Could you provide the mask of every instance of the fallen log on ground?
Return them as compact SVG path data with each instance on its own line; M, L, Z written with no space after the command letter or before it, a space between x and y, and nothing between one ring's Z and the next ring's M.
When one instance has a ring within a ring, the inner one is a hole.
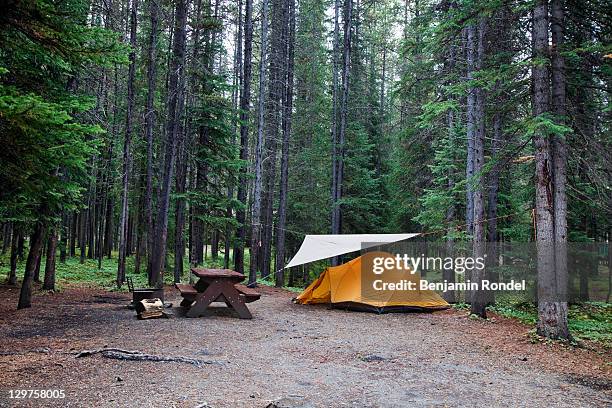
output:
M101 354L103 357L117 360L140 361L165 362L177 362L191 364L197 366L209 364L220 364L220 362L196 359L182 356L161 356L144 353L140 351L133 351L114 348L102 348L104 349L85 350L78 353L74 358L80 358L97 354Z

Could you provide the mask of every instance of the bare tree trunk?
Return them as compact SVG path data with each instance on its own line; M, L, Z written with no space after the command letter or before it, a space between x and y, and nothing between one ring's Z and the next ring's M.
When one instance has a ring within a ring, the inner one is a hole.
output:
M456 213L456 208L453 201L447 209L445 220L448 227L446 232L447 236L445 242L445 255L448 257L453 257L454 249L454 241L452 223L455 219ZM446 114L447 128L450 143L454 144L455 136L455 113L453 109L449 109ZM449 57L446 62L448 72L452 73L455 68L455 56L456 48L454 44L451 44L449 50ZM453 283L456 281L455 273L453 268L446 268L442 271L443 277L443 281ZM449 193L453 191L455 186L454 171L450 168L447 175L448 179L447 184ZM456 302L456 295L455 291L445 291L442 296L447 302L452 303Z
M88 210L82 210L79 219L80 241L80 264L84 264L86 257L86 232L87 218Z
M295 20L295 0L290 0L288 6L288 23L286 77L286 88L283 117L283 135L281 165L281 173L279 199L278 216L278 226L276 238L275 286L280 287L284 286L285 243L285 233L287 213L288 177L289 155L289 142L291 134L291 125L293 105L294 72Z
M255 155L255 174L253 194L252 225L252 231L250 253L250 263L249 278L248 282L252 285L256 282L258 265L261 248L261 213L263 181L263 168L265 112L265 103L266 77L265 73L268 29L268 0L262 0L262 5L261 50L259 68L260 75L259 82L258 125Z
M339 47L340 27L339 23L340 17L340 0L334 0L334 30L333 34L332 65L332 119L331 123L332 167L332 175L331 198L332 205L331 222L331 229L333 234L336 228L338 213L336 209L337 191L338 188L337 183L338 179L337 175L338 167L338 113L339 63L339 56L340 52ZM335 257L331 263L336 266L339 260Z
M153 154L154 130L156 118L156 114L154 106L157 78L157 66L156 62L158 30L158 17L159 9L158 0L149 0L150 12L150 30L147 54L148 59L147 64L147 92L145 112L145 130L147 149L146 180L145 193L145 206L146 226L147 248L147 275L150 280L151 274L151 257L153 245L154 228L153 221Z
M28 255L24 276L21 287L17 309L27 308L31 307L32 283L32 279L37 265L40 261L42 249L44 245L45 225L40 219L36 224L30 240L30 249ZM40 213L44 215L45 211L44 209Z
M557 288L561 310L567 310L567 288L568 278L567 255L567 199L566 190L567 144L564 135L552 135L553 184L554 219L555 265ZM562 0L551 0L552 17L551 22L552 46L552 104L557 123L565 125L566 109L566 86L564 57L561 52L564 42L564 13ZM567 316L561 316L562 336L567 332Z
M606 303L609 303L612 295L612 252L608 246L608 253L607 259L608 267L608 289L606 297ZM607 233L608 241L608 245L612 241L612 227L608 226L608 235Z
M187 0L178 0L176 4L172 59L170 69L168 103L164 168L162 185L158 202L158 213L155 225L155 241L152 255L151 270L151 285L160 288L163 284L163 271L166 255L166 251L168 215L170 195L172 175L175 163L177 141L184 136L179 133L181 116L184 94L183 90L185 54L187 11L188 7Z
M10 285L16 285L17 281L16 275L18 255L18 244L20 240L21 234L21 227L14 223L13 228L13 235L11 243L10 266L9 274L7 283Z
M127 226L129 206L128 198L129 186L129 177L131 157L130 151L132 132L133 113L135 102L135 85L136 63L137 29L137 22L138 0L132 0L130 19L130 43L131 51L129 57L130 61L128 75L127 94L126 128L125 133L123 158L122 197L122 201L119 234L119 250L118 267L116 281L118 288L122 285L125 280L126 270L126 258L129 250L127 246L128 236L128 230Z
M65 210L62 215L62 220L61 222L59 248L60 250L60 263L66 263L67 254L68 232L68 217Z
M252 16L253 10L253 5L252 0L246 0L245 4L244 41L244 58L242 84L240 102L240 138L241 142L240 153L240 159L245 163L248 157L248 127L250 108L250 102L252 71L252 48L253 26ZM236 218L238 225L234 250L234 260L235 270L241 273L244 273L244 247L246 239L246 201L248 185L247 172L246 164L240 171L239 187L237 193L237 199L244 206L237 210Z
M73 211L71 216L70 223L70 233L69 256L71 257L75 257L76 255L76 251L77 231L77 215L76 211Z
M174 250L175 254L174 263L174 282L179 283L183 274L183 267L185 248L184 228L185 220L185 199L181 197L186 191L187 156L184 137L179 137L177 143L176 178L175 183L175 187L178 197L176 201L175 216L175 231ZM184 134L184 128L181 120L178 127L178 134ZM184 106L179 106L179 112L183 111ZM184 98L181 98L180 105L183 105Z
M474 140L473 161L473 167L475 187L474 192L474 216L473 239L473 251L474 259L484 259L486 247L485 236L485 220L483 171L484 165L485 118L484 104L485 106L485 94L482 88L479 87L473 90L476 94L475 119L476 131ZM475 67L476 70L481 70L483 64L485 52L484 40L487 27L486 17L480 17L478 25L478 32L477 51ZM486 317L486 294L481 290L476 290L473 294L471 305L471 313L482 317ZM472 274L471 280L480 287L481 283L484 278L485 270L474 268Z
M7 222L8 223L4 223L3 228L2 238L3 242L1 253L1 254L5 254L8 249L11 245L13 223Z
M57 229L53 228L50 233L47 249L45 270L43 288L45 290L55 290L55 280L56 258L56 252L58 237Z
M341 207L339 203L342 197L344 166L345 144L345 140L347 124L350 68L351 50L351 35L353 4L353 0L345 0L343 13L344 15L344 30L342 68L342 89L339 114L339 124L336 154L336 176L333 182L335 188L333 200L332 217L332 234L340 234L342 230L342 214ZM333 265L338 263L337 257L332 260Z
M535 190L537 237L536 235L538 280L538 319L537 328L538 334L552 338L566 338L570 335L567 326L567 303L558 302L555 271L554 224L553 216L554 212L551 160L549 137L540 131L534 135L535 155L535 171L536 183ZM548 44L548 0L538 0L533 10L533 30L534 58L547 58ZM547 67L540 63L535 63L532 68L533 94L533 115L537 117L548 112L549 86Z
M477 90L471 83L467 95L467 118L466 122L467 128L467 138L466 185L466 221L468 234L472 235L474 226L474 195L473 186L474 182L473 178L474 174L474 144L478 126L475 115L477 100ZM476 70L477 48L476 44L477 28L473 23L465 28L467 39L466 49L467 59L467 82L474 81L474 71Z
M232 105L237 112L239 104L239 94L242 87L242 38L243 34L242 13L242 0L238 0L238 10L236 24L236 32L234 62L234 84L235 88L233 92L233 98ZM225 229L225 239L224 268L229 268L231 247L232 243L231 224L228 222ZM234 193L234 183L232 182L228 188L227 199L232 200ZM229 222L229 220L232 216L232 206L228 205L226 209L226 217ZM234 123L234 130L232 138L232 144L235 144L236 138L236 133L239 132L238 127Z
M263 276L270 276L272 244L274 194L276 181L277 148L281 123L283 96L283 91L285 87L286 75L285 71L287 24L287 2L282 0L272 0L272 8L270 45L270 59L268 75L268 97L265 103L266 121L265 125L266 137L264 152L263 175L262 230L263 228L262 241L261 272Z

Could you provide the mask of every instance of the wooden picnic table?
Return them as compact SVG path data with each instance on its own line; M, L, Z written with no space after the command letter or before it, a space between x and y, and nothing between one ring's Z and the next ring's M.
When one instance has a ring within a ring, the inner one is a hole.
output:
M230 308L236 311L240 318L247 319L253 318L246 304L259 299L260 294L252 289L240 284L245 278L244 274L228 269L216 269L192 268L191 272L200 279L194 286L179 283L175 285L184 298L180 305L188 308L187 317L196 317L203 316L212 302L224 302Z

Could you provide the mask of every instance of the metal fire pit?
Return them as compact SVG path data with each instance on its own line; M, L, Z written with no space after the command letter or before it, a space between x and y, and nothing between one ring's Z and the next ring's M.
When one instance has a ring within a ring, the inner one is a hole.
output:
M132 278L127 276L126 280L128 284L128 288L133 295L133 305L140 301L146 299L159 298L163 303L164 299L164 292L163 288L134 288Z

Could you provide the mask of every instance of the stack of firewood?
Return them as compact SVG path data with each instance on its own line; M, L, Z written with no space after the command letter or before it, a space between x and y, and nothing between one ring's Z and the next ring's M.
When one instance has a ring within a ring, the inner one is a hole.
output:
M135 308L137 315L139 319L146 319L155 318L168 317L164 311L164 305L162 300L158 298L151 299L144 299L140 301L135 304Z

